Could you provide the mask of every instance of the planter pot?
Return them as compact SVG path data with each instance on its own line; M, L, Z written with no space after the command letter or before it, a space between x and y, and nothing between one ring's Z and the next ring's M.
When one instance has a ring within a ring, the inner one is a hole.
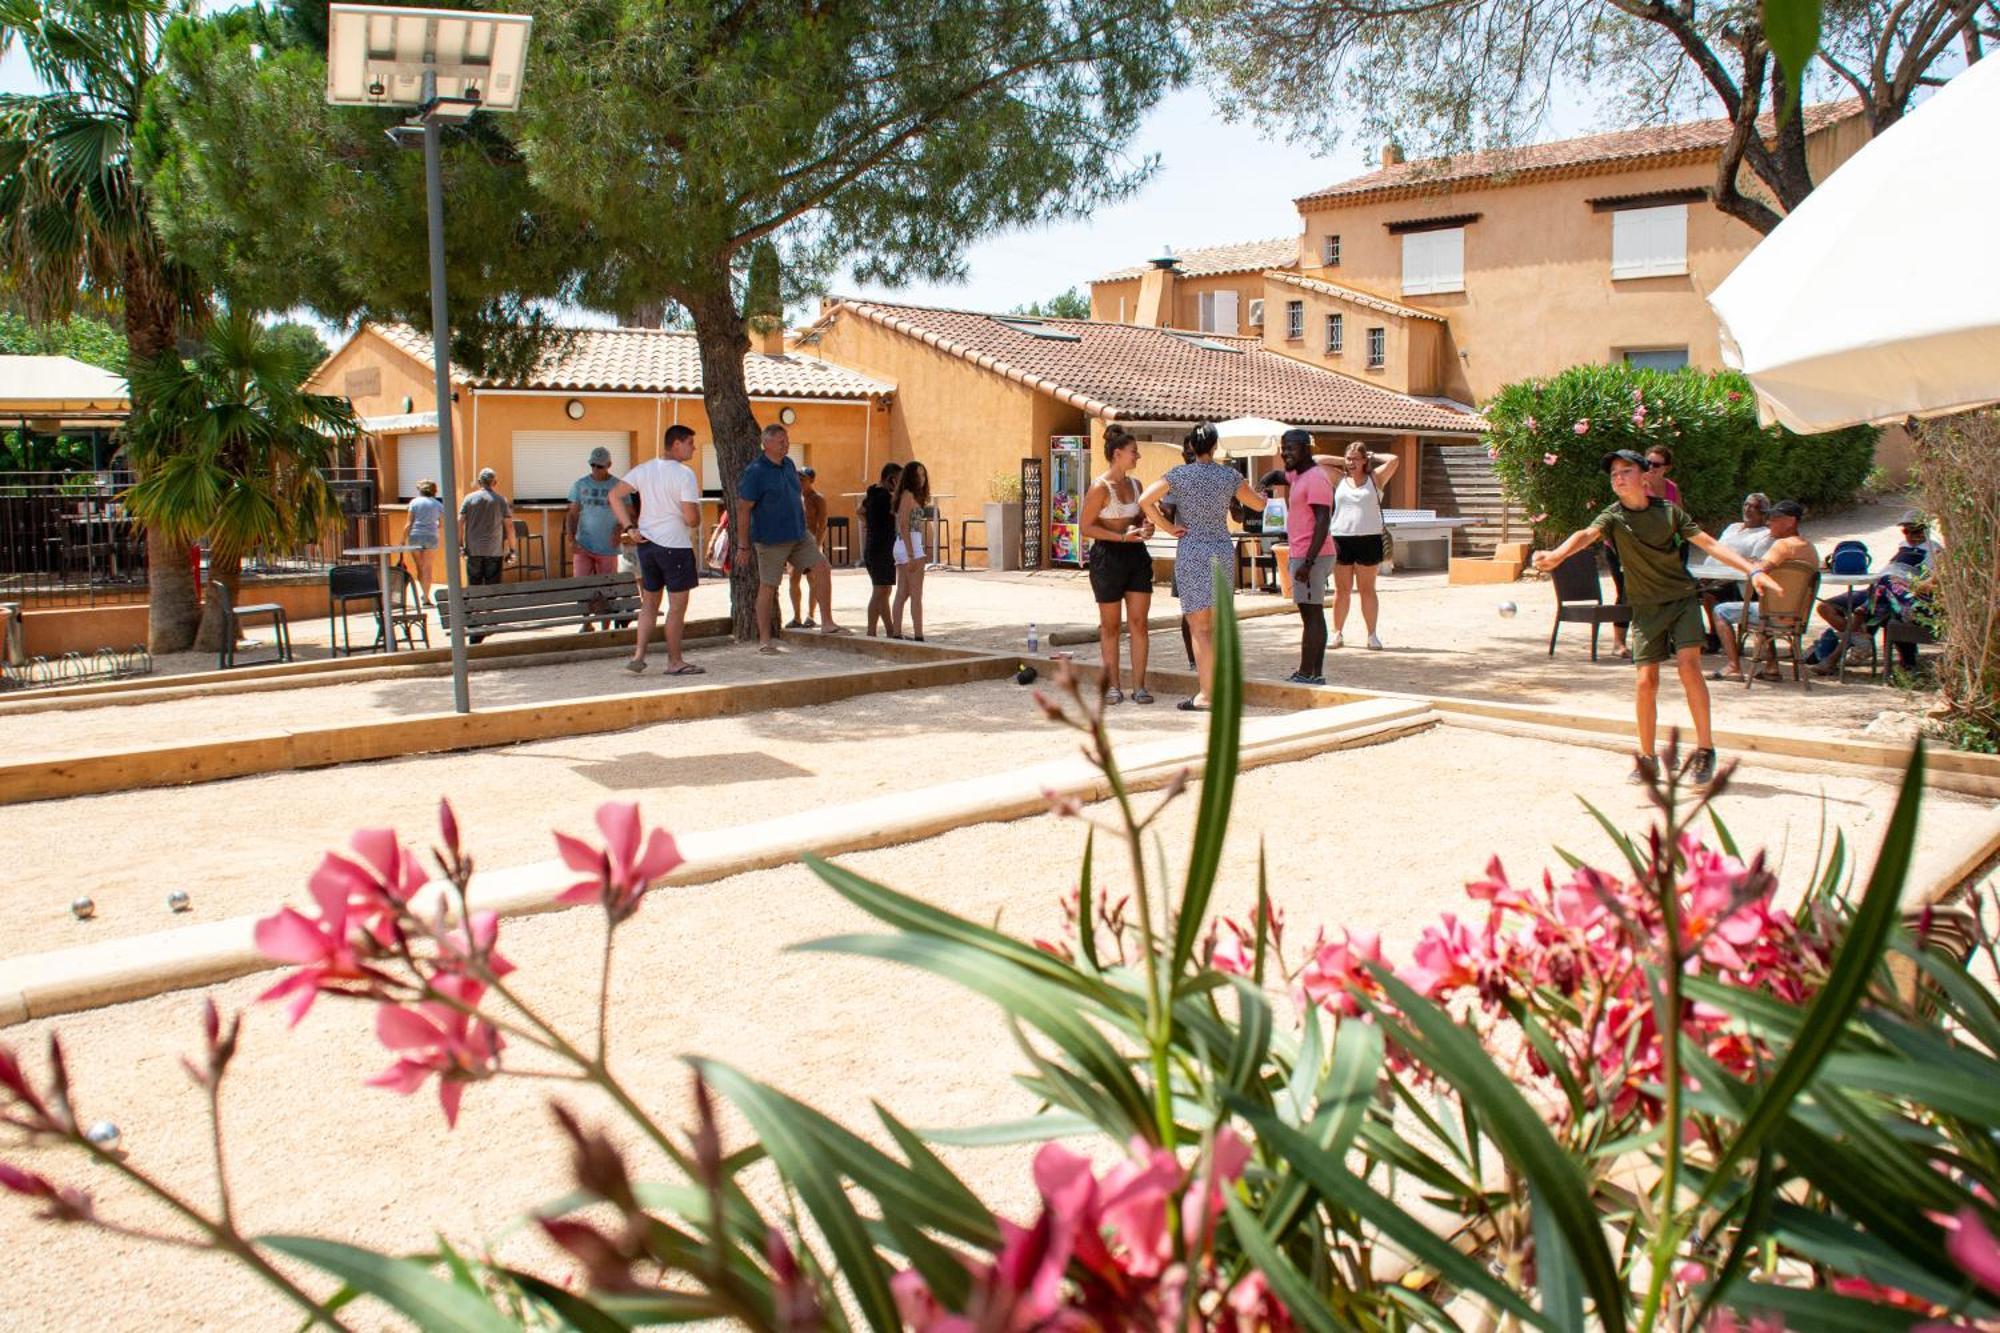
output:
M1016 502L987 502L984 507L985 539L988 568L998 570L1015 570L1021 568L1020 526L1022 519L1022 503Z

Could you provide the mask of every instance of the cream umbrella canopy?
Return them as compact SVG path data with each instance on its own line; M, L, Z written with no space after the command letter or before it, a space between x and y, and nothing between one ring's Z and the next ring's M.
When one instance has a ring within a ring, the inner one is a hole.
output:
M1279 453L1283 434L1292 428L1282 422L1260 417L1241 417L1215 423L1219 442L1214 457L1221 459L1262 457Z
M1748 375L1757 393L1761 419L1804 433L1949 413L2000 400L2000 263L1994 255L1995 218L2000 216L2000 152L1994 151L1994 128L2000 125L2000 59L1977 62L1836 170L1749 255L1709 298L1720 320L1721 358Z

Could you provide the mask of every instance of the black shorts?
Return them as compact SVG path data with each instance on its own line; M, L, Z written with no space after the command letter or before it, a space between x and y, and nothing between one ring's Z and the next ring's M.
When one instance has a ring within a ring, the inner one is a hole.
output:
M672 593L689 592L699 584L698 572L692 548L668 547L642 541L636 549L641 586L648 592L658 592L664 589Z
M1129 594L1150 594L1153 587L1152 556L1143 542L1111 542L1097 541L1092 544L1089 557L1089 577L1095 601L1099 604L1119 603Z
M864 551L863 564L868 574L872 587L892 587L895 583L895 564L892 547L884 549Z
M1334 536L1336 564L1343 565L1377 566L1383 561L1385 549L1382 533L1362 536Z

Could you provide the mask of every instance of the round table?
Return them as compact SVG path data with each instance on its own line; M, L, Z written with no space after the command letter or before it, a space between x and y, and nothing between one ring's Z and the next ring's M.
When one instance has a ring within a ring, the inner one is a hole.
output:
M422 549L414 545L376 545L350 548L343 551L343 555L350 557L375 557L378 570L378 589L381 605L383 651L391 653L395 652L395 623L391 606L388 575L390 558Z

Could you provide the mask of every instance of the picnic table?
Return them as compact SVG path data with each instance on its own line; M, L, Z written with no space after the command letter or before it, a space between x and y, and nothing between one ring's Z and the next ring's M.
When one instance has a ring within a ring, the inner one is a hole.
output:
M1697 557L1689 561L1687 568L1690 575L1699 581L1716 581L1743 582L1746 576L1729 566L1705 557ZM1841 573L1822 569L1820 573L1821 586L1853 587L1872 584L1881 572Z

